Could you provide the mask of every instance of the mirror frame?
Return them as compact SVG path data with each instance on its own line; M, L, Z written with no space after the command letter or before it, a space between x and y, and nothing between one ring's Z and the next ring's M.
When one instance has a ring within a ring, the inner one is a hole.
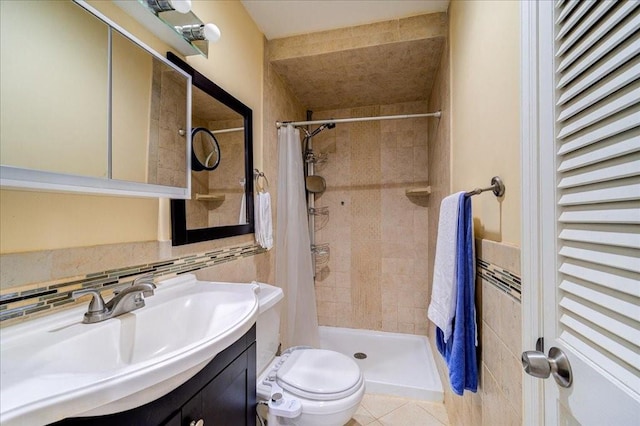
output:
M171 213L172 245L176 246L241 235L254 233L254 201L253 151L252 146L253 139L252 116L252 110L171 52L167 52L167 57L169 61L176 65L192 77L192 84L242 116L244 120L244 151L245 177L246 181L245 188L247 223L240 225L232 225L195 229L187 229L186 206L186 199L171 199Z

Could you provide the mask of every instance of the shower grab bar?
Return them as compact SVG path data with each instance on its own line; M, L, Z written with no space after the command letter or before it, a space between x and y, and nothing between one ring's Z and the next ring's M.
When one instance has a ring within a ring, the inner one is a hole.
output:
M483 192L491 190L496 197L502 197L504 194L506 189L504 184L502 180L499 176L494 176L491 180L491 186L484 188L475 188L474 190L466 192L466 196L472 196L477 195Z
M288 125L292 125L295 127L319 124L330 124L345 123L369 121L413 118L430 117L441 118L441 110L433 113L397 115L370 117L347 118L341 119L332 119L294 122L286 121L282 122L280 121L276 121L276 127L279 128Z

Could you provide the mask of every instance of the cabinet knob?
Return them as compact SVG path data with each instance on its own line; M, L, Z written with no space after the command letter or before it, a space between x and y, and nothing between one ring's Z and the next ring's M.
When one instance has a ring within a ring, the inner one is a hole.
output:
M202 419L200 419L196 421L191 421L189 426L204 426L204 420Z

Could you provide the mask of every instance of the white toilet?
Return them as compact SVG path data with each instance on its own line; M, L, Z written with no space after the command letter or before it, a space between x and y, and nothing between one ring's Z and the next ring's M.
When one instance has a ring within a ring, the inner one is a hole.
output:
M281 301L284 297L282 289L267 284L259 283L259 314L257 322L257 395L259 401L269 401L269 411L268 420L269 426L280 425L319 426L342 426L350 420L357 410L365 392L365 382L359 367L353 359L337 352L306 347L296 347L283 351L281 355L276 357L279 344Z

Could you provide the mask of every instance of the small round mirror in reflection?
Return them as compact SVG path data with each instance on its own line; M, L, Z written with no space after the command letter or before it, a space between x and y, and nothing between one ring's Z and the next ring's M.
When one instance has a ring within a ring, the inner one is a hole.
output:
M197 171L207 170L208 171L215 170L219 165L221 156L219 144L213 133L209 130L201 127L192 128L192 170Z

